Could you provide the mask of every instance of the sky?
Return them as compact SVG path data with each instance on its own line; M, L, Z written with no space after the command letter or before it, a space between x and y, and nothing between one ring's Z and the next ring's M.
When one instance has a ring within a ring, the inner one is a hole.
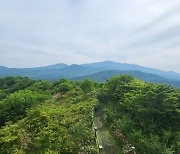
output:
M20 67L18 68L29 67L44 66L57 63L76 64L88 63L109 60L117 62L133 64L169 71L175 71L180 73L180 0L0 0L0 66L13 67Z

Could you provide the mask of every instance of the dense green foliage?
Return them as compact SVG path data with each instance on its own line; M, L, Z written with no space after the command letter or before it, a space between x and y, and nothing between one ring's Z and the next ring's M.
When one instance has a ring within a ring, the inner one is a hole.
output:
M85 91L84 93L81 87L81 82L71 82L65 79L62 79L53 83L46 81L33 81L33 84L29 85L26 89L17 91L6 96L7 97L0 102L0 120L1 124L0 135L0 149L1 153L54 153L66 153L70 154L79 153L96 153L96 148L93 130L92 125L91 113L93 104L96 103L96 99L92 97L93 93ZM7 78L2 81L9 80L9 78ZM11 85L9 85L9 89L11 89ZM92 86L95 86L94 82ZM19 80L19 85L21 82Z
M22 90L28 87L34 83L34 81L29 79L30 78L17 77L13 78L15 77L5 77L7 78L3 78L1 79L0 77L0 100L1 100L6 97L6 96L19 90Z
M9 96L0 103L0 126L4 125L5 122L12 121L13 123L22 118L26 115L27 108L28 109L32 107L38 103L43 101L48 98L46 95L35 92L28 90L22 90L20 91L19 91L9 95Z
M178 154L180 147L180 90L167 85L147 83L134 78L128 75L122 75L113 77L105 83L97 83L87 79L83 81L70 81L66 79L61 79L53 82L42 80L32 80L28 78L16 77L8 77L0 80L0 153L4 154L9 153L17 153L21 154L28 153L61 153L65 154L88 153L97 153L97 152L91 117L93 105L96 104L97 110L99 102L104 108L103 115L105 124L106 124L118 143L123 139L119 137L117 132L123 133L136 148L138 153L147 154L155 154L164 153L169 154L174 153Z
M104 111L104 116L106 124L110 127L112 131L121 131L126 134L128 138L137 149L138 153L154 154L165 153L180 153L180 123L179 125L180 117L180 91L169 86L146 83L127 75L123 75L121 76L116 76L111 79L106 83L100 96L100 100L107 105Z
M86 80L82 81L81 86L80 86L84 93L87 93L92 91L94 86L94 82L88 79L84 79Z

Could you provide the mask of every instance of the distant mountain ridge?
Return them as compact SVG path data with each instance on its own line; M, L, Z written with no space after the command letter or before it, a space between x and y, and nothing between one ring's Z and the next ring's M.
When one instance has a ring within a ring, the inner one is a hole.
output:
M64 68L70 66L68 65L63 63L60 63L56 64L47 66L37 67L36 68L37 69L59 69ZM34 69L35 68L30 68L30 69Z
M10 76L24 76L29 77L33 79L57 80L61 78L76 79L81 79L88 78L95 79L95 81L102 81L106 80L114 75L121 74L129 74L145 81L159 83L164 83L172 85L179 85L180 88L180 73L172 72L168 72L156 69L144 67L142 66L131 64L120 63L109 61L105 61L103 62L90 63L86 64L78 65L77 64L69 65L62 63L42 67L28 68L9 68L2 66L0 66L0 78Z
M139 78L139 79L151 82L157 82L157 83L162 81L163 82L168 82L169 80L165 78L158 76L158 75L146 73L134 70L125 71L115 70L108 70L104 71L93 74L85 76L81 76L81 77L74 78L76 81L76 79L78 80L82 80L86 78L89 78L93 80L102 82L102 81L104 82L110 78L115 75L128 74L134 76L135 78Z
M180 81L175 81L164 78L154 74L146 73L138 71L131 70L127 71L113 70L107 70L105 71L104 71L93 74L85 76L78 77L76 78L72 78L72 80L83 80L89 78L87 79L92 79L94 81L100 82L104 82L106 81L113 76L118 75L124 74L128 74L132 76L141 80L154 83L165 84L171 85L178 88L179 86L180 88Z
M109 61L105 61L103 62L91 63L87 64L83 64L83 66L99 67L104 68L107 70L135 70L147 73L151 73L154 74L167 78L176 80L180 80L180 73L172 72L174 71L169 72L156 69L145 67L133 64L120 63L116 62Z

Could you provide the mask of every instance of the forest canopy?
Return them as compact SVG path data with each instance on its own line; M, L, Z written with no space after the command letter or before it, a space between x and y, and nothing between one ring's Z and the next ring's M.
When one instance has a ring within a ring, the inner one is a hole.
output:
M95 103L97 110L100 105L103 106L103 115L104 123L110 131L118 145L122 142L117 132L122 132L135 147L138 153L156 154L163 153L169 154L174 153L178 154L180 147L180 90L163 84L154 84L145 82L128 75L121 75L113 77L104 83L100 83L87 79L83 81L71 81L66 79L62 79L52 82L44 80L32 80L28 78L18 77L9 77L0 79L0 149L2 154L11 153L61 153L65 154L86 153L97 153L97 148L92 125L92 109Z

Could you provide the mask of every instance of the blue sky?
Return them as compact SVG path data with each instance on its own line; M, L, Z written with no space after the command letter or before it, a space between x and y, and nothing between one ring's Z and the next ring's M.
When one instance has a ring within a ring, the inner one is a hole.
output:
M0 0L0 65L11 67L26 67L43 66L51 64L62 63L72 64L73 63L79 64L100 61L110 60L118 62L135 64L169 71L170 70L180 72L180 0L90 0Z

